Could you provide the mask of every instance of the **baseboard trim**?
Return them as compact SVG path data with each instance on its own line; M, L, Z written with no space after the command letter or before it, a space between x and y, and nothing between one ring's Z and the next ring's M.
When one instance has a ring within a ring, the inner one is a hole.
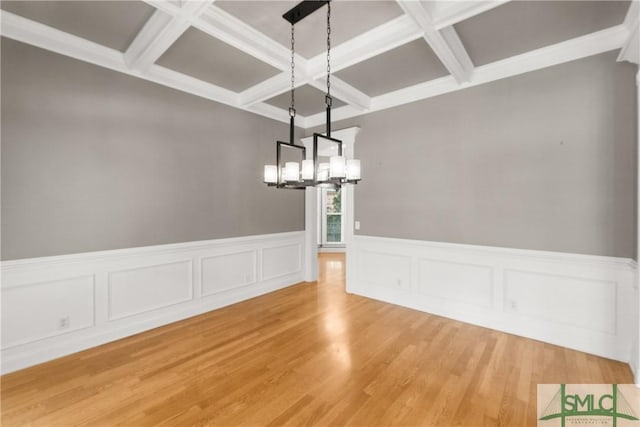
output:
M319 247L318 249L318 253L346 253L346 248L344 247Z
M304 231L169 245L3 262L2 266L3 338L1 373L8 373L204 313L300 283L303 279L303 261ZM68 331L52 329L52 324L62 312L70 317L70 324L85 322L90 326ZM129 311L134 313L121 318L110 316L113 310ZM19 313L9 307L17 303L23 306ZM158 304L148 309L148 300L157 300ZM50 299L55 294L64 294L60 301ZM41 316L25 316L25 312L39 312ZM109 276L115 272L121 274L114 280Z

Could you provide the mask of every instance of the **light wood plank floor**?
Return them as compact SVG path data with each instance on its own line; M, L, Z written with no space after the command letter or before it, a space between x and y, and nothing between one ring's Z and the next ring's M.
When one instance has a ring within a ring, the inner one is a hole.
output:
M492 425L515 426L535 425L536 383L629 383L633 381L628 365L344 293L344 256L337 254L323 254L320 258L320 282L303 284L1 377L2 425L90 426L205 425L354 425L469 426Z

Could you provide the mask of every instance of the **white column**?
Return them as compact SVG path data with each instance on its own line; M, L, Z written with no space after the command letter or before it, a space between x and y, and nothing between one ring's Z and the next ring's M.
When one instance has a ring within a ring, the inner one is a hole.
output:
M356 267L355 262L354 239L353 241L355 218L354 199L355 191L357 191L357 185L348 184L343 189L343 197L346 201L346 208L344 214L344 219L345 223L344 230L344 239L346 250L346 270L345 274L346 282L346 291L349 292L350 286L354 272ZM345 154L347 158L358 158L355 155L355 148L356 136L360 129L357 127L344 130L348 133L340 139L346 142L345 149ZM362 168L366 168L365 164Z

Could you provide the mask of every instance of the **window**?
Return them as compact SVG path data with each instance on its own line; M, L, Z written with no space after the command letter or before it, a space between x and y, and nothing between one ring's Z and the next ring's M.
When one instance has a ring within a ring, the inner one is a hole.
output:
M322 188L320 193L321 205L319 227L319 245L339 245L343 243L343 231L344 227L343 220L343 212L342 193L340 189Z

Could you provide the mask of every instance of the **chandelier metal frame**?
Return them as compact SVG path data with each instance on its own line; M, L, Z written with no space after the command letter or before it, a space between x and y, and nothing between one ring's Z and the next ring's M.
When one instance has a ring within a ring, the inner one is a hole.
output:
M290 121L289 136L289 142L276 141L276 165L264 165L264 181L268 186L287 189L303 189L317 186L338 188L345 184L356 184L361 180L360 171L360 161L356 159L345 159L343 151L343 141L331 137L331 111L332 103L330 78L331 72L330 62L331 44L331 0L304 0L284 14L283 18L291 24L291 100L289 110ZM306 159L306 147L295 144L294 134L296 110L295 101L295 24L325 5L327 6L327 91L325 96L326 114L326 125L325 134L313 133L313 160ZM337 155L331 156L329 163L319 163L319 146L321 142L337 145ZM301 162L283 162L283 152L287 149L300 150Z

